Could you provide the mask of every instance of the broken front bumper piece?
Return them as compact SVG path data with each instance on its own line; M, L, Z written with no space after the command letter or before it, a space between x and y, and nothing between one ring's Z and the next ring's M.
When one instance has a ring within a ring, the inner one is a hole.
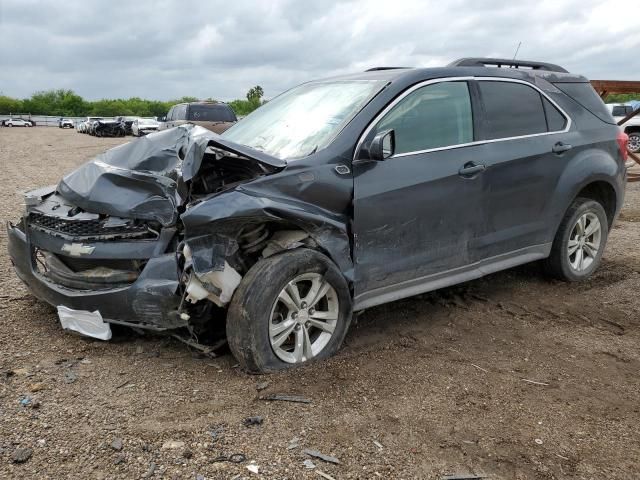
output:
M41 271L39 252L45 252L60 259L70 259L69 249L70 241L60 237L47 234L29 227L26 218L20 227L7 224L9 254L18 276L30 289L36 297L56 307L63 306L71 309L92 312L98 310L106 322L156 330L164 330L186 326L186 320L181 319L178 313L178 306L180 302L177 259L175 252L166 253L170 242L175 233L174 229L163 229L157 239L84 242L83 245L94 248L89 256L92 261L110 261L119 262L137 259L146 262L136 279L129 278L129 283L118 283L117 285L85 286L68 283L68 287L57 282L78 281L77 277L61 269L57 271L58 277L47 275ZM92 279L100 278L100 270L89 270Z
M63 329L76 332L82 335L107 341L111 339L112 335L111 329L109 323L104 322L99 311L92 312L70 309L64 306L58 306L57 311Z

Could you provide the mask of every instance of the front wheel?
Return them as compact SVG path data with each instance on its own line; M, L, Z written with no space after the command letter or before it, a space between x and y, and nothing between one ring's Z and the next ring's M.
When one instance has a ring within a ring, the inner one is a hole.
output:
M597 201L585 198L577 198L572 204L566 213L556 234L549 257L545 262L545 268L549 274L557 278L572 282L584 280L591 276L599 264L607 241L609 228L607 216L602 205Z
M253 266L245 276L234 294L227 315L227 337L231 351L244 369L256 373L268 372L298 366L306 362L326 358L334 354L340 347L350 324L352 312L351 295L345 279L335 265L325 256L310 249L297 249L263 259Z

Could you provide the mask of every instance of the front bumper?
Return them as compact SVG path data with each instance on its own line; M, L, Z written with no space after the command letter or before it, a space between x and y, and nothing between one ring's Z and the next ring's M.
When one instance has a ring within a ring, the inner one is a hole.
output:
M145 240L94 242L85 242L95 249L91 252L91 258L102 259L149 259L140 274L133 284L122 287L97 290L78 290L59 285L47 278L38 271L34 253L36 247L58 255L65 255L63 247L71 242L62 238L48 234L22 226L24 230L8 222L7 226L9 255L19 278L25 283L36 297L54 306L62 305L75 310L99 311L106 322L119 323L157 330L162 330L186 326L186 321L182 320L178 314L180 298L177 294L179 285L175 253L165 253L176 230L164 229L157 240Z

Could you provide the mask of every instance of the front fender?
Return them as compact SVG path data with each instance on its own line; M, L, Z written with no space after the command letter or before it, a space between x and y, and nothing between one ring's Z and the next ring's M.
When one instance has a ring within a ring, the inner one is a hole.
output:
M337 265L350 282L353 278L353 267L348 230L348 220L346 216L322 209L315 205L284 197L266 197L247 188L239 187L234 190L215 196L188 207L181 217L185 230L185 241L195 238L213 234L235 243L238 234L243 227L249 224L269 222L284 223L295 226L304 231L318 244Z

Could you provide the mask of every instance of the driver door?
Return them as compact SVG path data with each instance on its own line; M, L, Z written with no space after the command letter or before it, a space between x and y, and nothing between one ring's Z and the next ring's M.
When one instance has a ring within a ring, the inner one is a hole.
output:
M354 241L356 306L365 307L420 292L421 285L441 274L448 274L471 263L475 257L476 233L482 218L482 146L474 144L474 127L470 86L466 81L443 81L410 89L393 102L374 123L353 163L354 179ZM378 133L393 130L395 139L394 153L386 160L376 161L367 158L367 146Z

